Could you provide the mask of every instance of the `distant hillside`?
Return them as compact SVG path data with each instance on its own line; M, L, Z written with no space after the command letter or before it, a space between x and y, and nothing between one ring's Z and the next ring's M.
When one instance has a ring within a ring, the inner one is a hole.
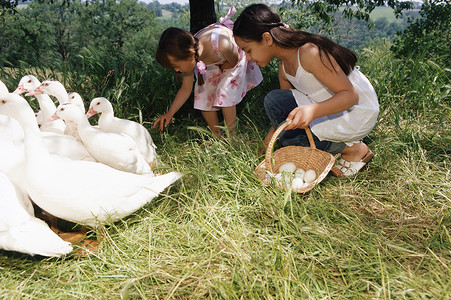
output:
M419 11L419 8L411 9L413 10L404 11L402 15L397 19L394 14L392 8L386 7L376 7L370 15L370 19L374 22L375 21L380 20L385 18L387 22L391 23L394 22L401 23L404 18L414 15L417 16Z
M159 18L171 18L173 14L172 12L165 9L162 9L162 17Z

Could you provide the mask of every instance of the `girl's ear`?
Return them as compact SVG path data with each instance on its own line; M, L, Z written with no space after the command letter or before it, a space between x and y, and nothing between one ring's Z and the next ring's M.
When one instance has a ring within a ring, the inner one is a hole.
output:
M271 46L273 43L273 39L270 33L268 32L264 32L262 35L262 39L264 43L268 46Z

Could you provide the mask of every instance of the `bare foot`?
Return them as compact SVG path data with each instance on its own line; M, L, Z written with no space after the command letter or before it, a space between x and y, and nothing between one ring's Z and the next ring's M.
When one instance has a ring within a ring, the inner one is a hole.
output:
M361 142L360 143L354 144L351 147L347 146L345 148L341 153L341 158L344 160L351 162L357 162L361 160L367 153L368 151L368 147L365 143Z

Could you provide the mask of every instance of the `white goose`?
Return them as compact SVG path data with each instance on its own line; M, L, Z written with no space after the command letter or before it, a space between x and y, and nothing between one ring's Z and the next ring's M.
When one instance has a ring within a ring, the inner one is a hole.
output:
M98 121L98 125L101 130L108 132L115 132L124 134L132 138L136 143L139 150L147 162L153 166L158 166L162 164L156 152L156 147L149 132L145 127L138 123L130 120L118 118L114 116L113 107L109 100L103 97L93 98L90 104L87 116L89 118L97 113L101 113Z
M23 138L23 131L20 125L16 120L4 115L0 115L0 170L6 173L10 177L16 173L18 180L21 174L17 173L24 159ZM0 96L9 94L8 90L5 84L0 80Z
M73 249L70 243L62 240L58 235L53 232L45 222L37 218L27 210L27 204L30 202L28 198L4 173L0 171L0 248L10 251L14 251L24 253L31 255L40 255L52 257L59 257L70 253Z
M79 136L89 152L96 160L109 166L119 170L138 174L151 173L150 167L140 153L135 142L129 137L122 134L105 132L92 126L83 112L75 104L67 103L58 106L55 115L60 118L66 121L70 121L75 123L78 131Z
M69 96L66 89L59 81L53 80L46 80L41 83L42 84L33 91L24 95L27 96L34 95L45 94L56 97L59 103L59 104L70 103ZM66 127L64 133L68 135L74 136L76 138L81 141L77 131L76 124L72 122L66 122Z
M12 179L20 185L22 176L21 170L23 166L24 159L23 136L23 131L20 125L16 120L4 115L0 115L0 172L8 176L8 180ZM23 207L24 207L29 214L34 214L33 205L28 197L21 197ZM0 97L9 93L5 84L0 79ZM0 182L0 199L2 194L3 189ZM4 192L6 194L6 186Z
M4 115L0 115L0 171L4 172L16 182L19 182L22 175L21 171L24 160L23 131L21 126L16 120Z
M86 112L86 108L85 108L83 99L82 98L78 93L74 92L70 92L68 93L69 101L70 103L74 104L82 110L84 114Z
M4 94L9 93L8 89L4 83L0 80L0 94Z
M44 132L51 132L63 134L65 130L66 124L61 120L57 120L53 122L45 122L48 118L52 116L56 110L56 106L50 97L46 94L36 94L35 96L38 101L40 108L40 118L42 118L40 130ZM41 83L35 76L31 75L27 75L22 77L16 89L13 93L19 94L19 95L25 92L30 93L39 87Z
M21 125L13 118L0 114L0 170L7 174L11 179L23 189L24 167L25 156L24 149L24 133ZM47 149L51 154L76 160L81 160L96 161L89 153L81 142L77 141L74 137L66 135L47 132L39 132ZM33 118L31 121L37 123Z
M48 212L57 217L84 225L96 227L109 221L114 221L129 215L148 203L166 188L183 175L174 171L160 176L140 175L119 171L100 163L59 159L50 155L45 147L34 118L33 112L25 99L15 94L9 94L0 98L0 114L5 114L18 120L24 129L25 139L25 175L26 191L35 203Z

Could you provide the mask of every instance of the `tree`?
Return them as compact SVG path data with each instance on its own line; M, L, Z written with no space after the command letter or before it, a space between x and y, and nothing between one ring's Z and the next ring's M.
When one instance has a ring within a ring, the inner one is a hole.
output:
M420 11L421 18L414 20L399 37L395 42L393 49L398 56L407 57L419 58L420 55L427 55L429 59L434 58L434 61L444 62L447 67L451 66L451 54L450 50L451 38L451 33L450 29L451 23L451 4L449 0L426 0L423 5Z
M17 7L18 3L18 0L0 0L0 15L2 15L6 13L8 11L13 10Z
M395 16L399 16L403 10L410 9L413 7L413 3L408 1L390 0L323 0L319 1L301 0L291 0L292 3L297 5L310 7L313 13L320 19L327 24L331 23L333 21L333 17L331 13L338 11L340 8L345 7L342 12L344 16L351 19L355 18L359 20L363 20L368 21L370 13L377 7L386 5L394 9Z
M203 28L217 21L214 4L214 0L189 0L190 6L190 32L194 34Z

